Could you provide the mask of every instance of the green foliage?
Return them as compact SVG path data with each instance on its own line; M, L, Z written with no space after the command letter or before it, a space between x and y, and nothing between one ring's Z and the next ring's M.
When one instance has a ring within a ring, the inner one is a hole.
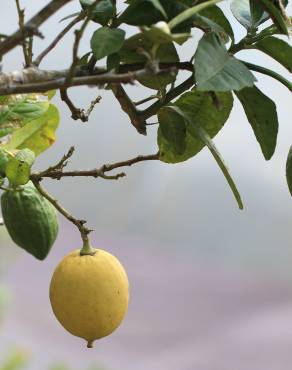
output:
M256 30L259 25L264 22L268 18L268 14L264 10L263 6L260 4L255 2L251 2L248 0L233 0L231 4L231 9L234 16L240 24L242 24L247 30L251 31Z
M286 20L283 15L279 9L274 3L269 0L259 0L259 1L272 19L274 23L277 27L280 32L288 36L289 36L289 31L288 26Z
M154 47L154 43L152 39L147 37L148 36L143 33L132 36L132 37L126 40L122 48L119 53L120 58L120 62L124 64L145 63L146 61L146 57L144 53L138 52L142 50L150 54ZM145 86L156 90L160 90L164 88L169 84L175 82L177 73L169 74L170 75L160 76L156 75L138 78L138 80L141 84ZM172 63L179 62L179 57L177 53L176 49L173 43L163 43L159 45L156 51L156 58L162 63Z
M195 56L195 73L198 89L204 91L222 91L239 90L245 87L249 87L253 85L255 81L254 77L247 67L241 62L234 57L229 55L224 45L219 37L213 33L207 33L200 41Z
M274 59L288 69L289 72L292 72L292 47L286 42L278 38L272 36L264 38L256 43L255 43L254 47L259 50L263 52Z
M25 125L19 129L14 131L9 142L5 146L6 150L17 149L23 149L27 148L33 151L35 154L37 156L50 147L55 141L55 132L58 127L60 119L58 109L51 103L46 111L46 112L37 118L30 121Z
M110 0L102 0L97 3L92 11L90 16L91 20L104 26L108 24L109 20L116 14L116 6L114 1ZM90 10L91 6L93 6L96 1L97 0L80 0L81 7L85 10Z
M224 36L226 43L228 40L228 35L233 43L234 41L234 33L229 21L222 11L218 6L214 5L201 10L196 16L195 19L195 23L204 28L209 27L209 30L219 34L220 36Z
M39 117L45 113L49 106L49 103L46 101L41 101L37 95L15 95L8 97L3 97L0 101L0 137L4 137L8 134L10 134L30 121Z
M123 44L125 36L125 31L118 29L112 29L108 27L103 27L95 31L91 39L91 48L96 59L98 60L115 53L119 51Z
M255 135L261 147L264 156L267 160L271 158L275 151L277 141L278 127L278 119L276 106L274 102L261 92L256 86L250 88L246 88L236 92L236 94L242 104L248 119L251 125Z
M35 156L34 152L27 148L17 152L15 156L13 156L9 159L7 163L5 172L7 177L9 181L12 186L24 185L29 181L30 177L30 171L33 164L35 160Z
M206 145L197 134L194 128L199 126L205 130L208 135L212 138L220 131L228 118L233 105L233 100L231 92L212 94L205 92L200 92L196 90L184 94L172 105L179 109L189 117L187 121L182 117L178 115L176 111L167 106L160 110L158 116L159 122L158 139L158 143L160 151L160 159L165 162L170 163L176 163L184 161L196 155Z
M158 1L146 0L128 0L129 5L121 17L121 21L127 24L135 26L149 26L156 23L160 21L168 21L188 8L185 5L178 1L170 0L162 0ZM186 22L182 27L176 30L178 32L187 32L190 30L191 24Z
M230 5L233 16L246 30L245 36L239 41L231 26L231 22L220 7L221 0L127 0L123 11L119 9L120 4L113 0L79 0L81 11L65 18L84 16L83 25L79 29L74 47L78 49L78 36L82 37L87 22L92 21L94 29L87 52L80 58L76 58L72 66L76 73L75 79L92 78L105 73L105 82L101 82L100 88L112 89L122 108L138 132L145 134L149 117L158 117L157 141L159 149L159 158L162 162L174 164L194 158L204 147L208 148L224 175L240 207L242 203L239 193L220 154L212 140L221 130L227 121L233 106L233 95L237 95L266 160L272 157L276 148L278 127L277 105L257 88L253 71L259 72L277 80L292 91L292 84L284 77L272 70L237 59L236 54L245 49L266 54L292 72L292 45L274 35L288 35L291 28L289 17L277 1L263 0L232 0ZM38 176L30 172L34 158L54 144L56 130L59 124L59 114L57 109L50 101L56 91L41 94L19 94L0 97L0 167L1 187L5 190L6 176L12 186L19 186ZM122 82L131 83L137 80L143 86L157 91L154 95L148 96L135 103L115 81L122 77ZM73 118L87 119L86 110L77 108L67 100ZM187 61L180 58L186 41L193 57ZM287 178L290 191L292 179L291 151L287 163ZM49 168L53 171L53 178L58 178L66 161L58 166ZM204 33L198 45L190 39L199 30ZM106 67L99 67L102 58L106 58ZM133 26L128 35L125 31L125 25ZM186 73L191 75L181 83ZM141 104L149 104L144 109L140 109ZM10 229L11 236L15 231L15 226ZM82 232L78 219L75 223ZM284 1L282 5L287 6L288 1ZM93 103L88 112L93 109ZM153 104L148 102L156 100Z

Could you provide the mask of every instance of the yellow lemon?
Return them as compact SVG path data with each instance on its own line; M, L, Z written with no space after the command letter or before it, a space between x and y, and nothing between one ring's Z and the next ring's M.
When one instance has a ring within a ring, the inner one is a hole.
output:
M80 255L80 250L74 251L68 255L60 262L55 271L52 278L50 288L50 299L53 311L56 317L63 327L72 334L85 339L88 344L88 348L92 348L94 341L110 334L120 325L127 311L129 298L129 285L127 275L123 267L116 257L103 250L97 249L93 249L93 255Z

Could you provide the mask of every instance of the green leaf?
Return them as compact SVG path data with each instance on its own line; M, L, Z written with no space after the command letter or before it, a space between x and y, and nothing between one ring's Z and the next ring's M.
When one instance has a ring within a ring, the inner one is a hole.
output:
M232 93L228 92L213 94L205 92L200 92L195 90L183 94L173 105L178 108L190 117L191 121L200 126L207 132L209 136L213 138L222 128L229 116L233 105L233 100ZM186 124L185 147L184 151L177 150L178 146L173 144L173 140L169 140L169 136L165 135L167 124L178 120L177 114L164 106L158 113L159 126L158 133L158 143L160 154L160 158L163 162L170 163L176 163L185 161L194 156L202 150L205 145L199 138L194 137L190 131L191 130L190 123ZM182 143L182 138L178 139ZM184 145L180 144L180 149ZM179 122L181 123L181 117ZM175 125L173 122L171 125Z
M185 152L186 148L186 136L187 134L186 129L186 125L184 119L176 114L170 107L166 107L161 109L159 122L159 128L162 136L164 137L171 147L174 154L180 156Z
M246 66L238 60L229 54L221 40L215 33L209 33L204 35L200 41L195 56L195 75L198 89L204 91L222 91L239 90L245 87L252 86L256 80L255 78Z
M30 173L31 167L35 160L35 156L34 152L29 149L23 149L18 152L15 156L8 160L5 173L10 183L14 186L24 185L29 181L30 177Z
M147 0L150 1L155 8L162 14L164 18L167 18L167 15L164 9L159 0Z
M146 57L138 50L142 50L148 53L150 53L153 47L154 43L142 33L133 36L125 41L123 46L119 53L121 59L121 63L125 64L142 63L146 63L147 61ZM176 74L171 74L167 75L159 76L155 75L150 77L145 77L137 79L141 84L152 89L159 90L163 89L169 84L174 82L176 78ZM180 61L175 47L172 43L164 43L159 46L156 53L156 58L159 62L164 63L174 63Z
M171 30L172 29L176 27L181 23L187 20L197 13L203 10L205 8L214 5L223 0L210 0L192 7L185 10L179 14L169 22L169 26Z
M91 14L91 20L104 26L108 24L109 20L116 15L116 7L112 0L101 0L95 5L94 9ZM97 0L80 0L80 3L83 9L86 10L90 8L96 1Z
M120 21L131 25L138 26L150 26L160 21L169 21L188 8L187 6L182 3L175 0L160 0L160 3L165 11L167 19L163 16L159 10L155 7L151 1L147 0L131 0L128 7L120 17ZM192 18L189 18L188 20L182 23L177 27L172 32L179 33L186 33L191 31L192 25Z
M233 0L231 4L231 10L234 16L240 24L241 24L248 30L255 30L261 23L265 21L268 17L267 13L265 13L263 8L260 4L253 2L255 1L250 2L250 0Z
M59 124L60 119L58 109L54 105L50 104L48 110L40 117L27 123L25 126L15 131L12 136L10 142L4 147L9 150L12 149L21 149L26 148L30 149L34 152L36 156L38 155L50 147L55 141L55 132Z
M76 17L80 15L80 12L76 12L71 14L70 14L62 18L59 22L62 22L69 19Z
M3 127L5 128L0 127L0 138L4 137L13 133L13 130L14 132L16 128L12 127Z
M107 58L107 70L109 71L113 70L117 70L120 64L120 57L118 53L116 53L109 55Z
M103 58L111 54L118 52L121 48L123 44L125 36L125 31L118 29L112 29L107 27L103 27L95 31L91 39L91 47L95 57L98 60Z
M288 27L286 23L286 21L281 12L273 3L271 0L258 0L270 16L280 32L288 36L289 36L289 32Z
M219 33L225 32L225 34L229 36L232 41L234 42L234 35L233 30L228 20L221 9L217 6L213 5L202 10L197 16L202 18L205 22L210 25L212 31ZM206 19L210 21L206 22Z
M31 102L27 101L23 101L18 104L14 107L12 109L15 116L16 114L18 118L22 118L23 120L28 122L29 121L37 118L41 116L47 110L49 106L49 102L47 101Z
M152 24L164 19L164 17L161 13L150 1L132 0L129 5L120 17L120 22L135 26L142 26L146 25L149 26Z
M30 99L30 95L24 95L19 98L15 97L7 102L9 104L3 105L0 109L0 127L4 125L11 124L12 127L14 123L18 127L26 123L31 120L36 118L42 115L48 109L49 105L49 101L38 101Z
M247 118L251 125L257 140L261 147L265 159L268 160L273 156L276 147L278 130L278 119L276 106L274 102L265 95L255 86L254 87L242 89L241 91L235 92L245 111Z
M286 176L288 187L291 195L292 197L292 147L291 145L288 155L286 165Z
M240 209L243 209L243 204L238 190L221 155L217 149L215 145L206 131L196 122L192 119L184 112L180 108L176 106L169 107L172 109L183 118L184 118L187 125L188 125L188 129L190 133L194 138L198 138L203 144L207 146L216 161L224 176L227 181Z
M242 61L250 70L263 74L275 79L276 80L281 83L290 90L291 93L292 91L292 82L291 82L278 73L273 70L257 65L243 61Z
M259 41L253 45L255 48L263 52L271 57L288 69L289 72L292 72L292 48L289 44L282 40L272 36L271 37L267 37Z

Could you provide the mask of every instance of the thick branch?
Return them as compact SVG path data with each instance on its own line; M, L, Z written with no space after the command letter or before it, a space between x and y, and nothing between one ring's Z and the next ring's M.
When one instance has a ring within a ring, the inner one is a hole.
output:
M0 73L0 88L5 87L8 85L14 86L15 85L24 85L33 83L52 82L55 80L68 76L70 69L62 70L42 70L35 67L30 67L22 70L18 70L8 73ZM191 70L188 62L182 62L180 63L160 63L158 73L170 73L176 70L181 69L186 69ZM74 77L86 77L95 75L101 75L107 73L107 69L104 67L99 67L92 70L81 68L77 69ZM119 75L125 75L126 73L144 71L146 71L145 64L141 63L137 63L135 64L130 64L122 65L119 70ZM147 68L149 73L154 73L151 71ZM161 72L165 70L165 72Z
M30 68L23 71L17 71L10 74L0 75L0 95L5 95L31 93L44 92L54 89L69 88L69 87L85 85L103 85L109 83L132 83L139 78L145 77L151 75L148 69L143 69L135 72L131 72L120 74L118 74L111 72L92 75L85 75L82 71L80 77L74 77L68 82L66 77L68 72L67 70L63 71L40 71L34 68ZM172 73L173 69L158 70L157 75L162 75Z
M145 118L140 115L138 110L137 110L135 105L130 98L129 98L121 84L112 84L111 86L111 90L112 90L116 98L119 102L122 109L129 117L132 124L140 134L146 135L146 123Z
M0 55L1 57L8 52L18 45L22 43L25 38L36 34L40 35L38 29L40 25L41 25L62 7L72 0L53 0L48 4L34 16L26 23L24 24L22 28L16 31L15 33L8 37L4 41L0 43Z

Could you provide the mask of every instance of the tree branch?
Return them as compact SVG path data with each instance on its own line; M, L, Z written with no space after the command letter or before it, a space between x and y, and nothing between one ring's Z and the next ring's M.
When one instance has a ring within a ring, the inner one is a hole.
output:
M13 34L5 39L4 41L0 43L0 57L7 53L15 47L21 44L25 38L31 36L36 35L41 36L41 35L38 29L41 25L62 7L72 0L51 0L49 4L48 4L42 9L26 23L24 24L22 28L18 30Z
M15 0L16 4L17 11L19 20L19 27L22 32L23 32L25 16L25 10L21 8L20 4L20 0ZM28 67L30 66L31 62L31 55L29 55L27 42L25 38L22 42L23 55L25 60L25 66Z
M49 201L64 217L75 225L78 229L80 231L81 237L84 243L89 241L88 240L88 234L93 230L91 230L84 226L86 222L85 220L80 220L75 218L66 210L59 204L57 200L52 197L40 184L41 179L32 178L32 181L34 185L41 195Z
M145 118L140 115L138 110L137 110L135 105L130 98L129 98L121 84L111 84L111 89L116 98L120 104L120 105L122 109L129 117L132 124L140 134L146 135L146 122Z
M87 17L85 19L83 23L79 29L74 31L75 38L73 46L72 61L69 71L66 78L66 84L70 84L70 82L75 75L76 70L79 62L78 52L80 43L84 33L91 19L91 15L94 10L96 6L100 1L101 0L95 0L90 6L86 12Z
M86 13L84 12L82 13L81 13L75 18L60 32L46 49L41 53L39 55L34 61L33 63L35 66L39 66L42 61L47 55L47 54L51 52L59 42L71 29L72 28L85 17Z
M146 119L150 118L151 116L156 115L159 109L166 104L167 104L187 90L188 90L195 84L194 77L193 75L186 80L182 83L168 92L162 99L154 103L143 111L141 111L141 115Z
M40 70L36 68L28 68L21 71L16 71L6 74L0 74L0 95L5 95L31 93L45 92L54 89L69 88L69 87L85 85L104 85L110 83L131 83L140 78L153 75L148 68L143 69L132 72L118 74L113 72L105 72L104 69L99 68L94 71L94 74L85 74L88 72L81 69L77 70L76 75L72 80L68 82L67 79L68 70L58 71L50 71ZM168 68L157 71L155 75L164 75L174 72L175 68Z
M39 172L31 174L31 179L34 183L36 181L38 182L42 180L40 179L47 178L55 179L59 180L64 177L92 177L97 178L99 177L108 180L116 180L122 177L126 176L126 174L122 172L115 175L109 176L104 173L123 167L128 167L141 162L148 161L159 160L159 153L154 154L150 155L140 155L131 159L111 164L105 164L98 168L93 169L89 170L81 170L63 171L64 165L71 156L72 156L74 148L70 148L69 152L65 155L57 165L50 167L46 170Z

